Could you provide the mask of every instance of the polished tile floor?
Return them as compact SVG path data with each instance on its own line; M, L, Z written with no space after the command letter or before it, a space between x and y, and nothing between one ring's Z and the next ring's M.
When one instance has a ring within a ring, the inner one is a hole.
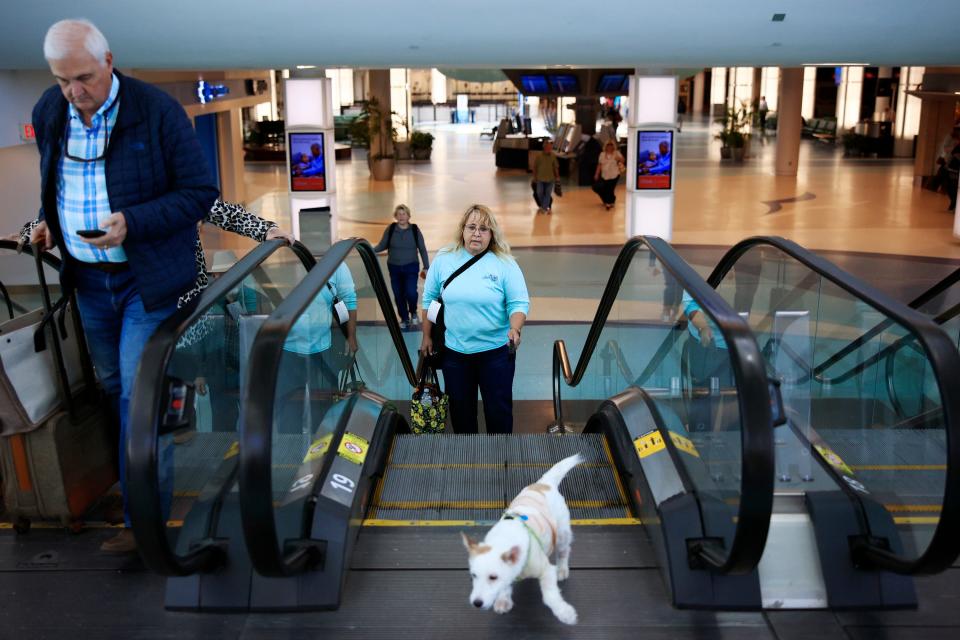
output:
M960 259L960 243L952 237L953 215L946 211L947 197L913 187L913 159L843 159L840 149L805 139L801 145L798 177L788 178L773 176L776 138L753 139L750 158L740 165L719 161L719 144L712 136L717 125L702 120L687 123L677 138L677 173L673 243L680 245L729 246L749 235L772 234L784 236L812 249ZM431 162L399 162L393 182L381 183L370 179L363 152L355 150L352 161L337 163L339 233L344 237L355 235L377 241L396 204L408 203L432 251L451 240L458 214L474 201L490 205L499 216L510 243L516 247L540 247L550 245L618 245L625 239L623 198L607 213L591 189L568 183L551 216L536 216L527 174L520 170L499 170L495 167L491 140L478 136L484 125L425 125L436 137ZM249 164L247 174L249 208L290 227L283 165ZM242 242L206 231L205 238L208 249L245 247ZM771 201L800 198L776 210Z

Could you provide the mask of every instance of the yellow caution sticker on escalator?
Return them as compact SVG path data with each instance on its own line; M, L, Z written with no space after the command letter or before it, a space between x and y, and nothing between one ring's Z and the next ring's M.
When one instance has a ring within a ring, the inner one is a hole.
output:
M331 434L327 434L312 443L303 461L305 463L313 461L322 458L329 448L333 435Z
M337 451L338 455L356 464L363 464L369 448L369 442L364 438L358 435L347 432L343 436Z
M235 440L230 447L223 457L223 460L227 460L238 455L239 453L239 442Z
M822 444L815 444L814 447L827 463L836 470L849 476L854 476L853 472L837 453L827 446Z
M639 458L644 458L660 451L664 449L666 445L659 431L654 430L634 440L634 444Z
M669 433L671 439L678 450L695 457L700 458L699 453L696 449L692 441L684 436L671 431Z

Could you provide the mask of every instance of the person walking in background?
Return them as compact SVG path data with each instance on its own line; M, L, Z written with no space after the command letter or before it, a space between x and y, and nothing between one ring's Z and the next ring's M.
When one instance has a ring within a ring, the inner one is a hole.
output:
M513 429L512 392L516 353L521 341L521 334L529 309L529 298L524 278L491 210L483 205L473 205L466 210L458 224L455 243L439 251L425 283L423 308L427 309L442 296L444 310L445 344L440 358L450 402L450 411L453 430L458 433L477 433L477 392L482 396L487 433L511 433ZM423 323L423 335L420 350L425 357L435 355L431 336L432 322L428 316ZM476 255L481 257L448 283L448 279Z
M761 96L759 101L758 108L759 120L761 135L765 135L767 112L768 114L768 106L766 101L765 96Z
M687 105L686 100L682 97L680 97L678 102L677 111L678 116L677 120L678 128L677 126L678 134L682 129L683 117L687 110Z
M44 41L44 55L58 84L44 92L31 114L40 156L41 197L40 222L32 229L31 242L47 250L56 245L63 257L60 278L64 292L75 292L83 328L97 374L118 418L121 486L127 513L125 458L129 402L139 359L152 332L177 309L177 300L195 284L198 274L194 256L199 224L206 216L218 195L191 123L180 104L161 90L115 71L109 45L101 32L87 20L63 20L50 27ZM129 527L102 544L102 551L132 552L137 546Z
M547 139L544 143L542 153L534 160L534 167L535 199L538 205L538 214L552 214L552 200L554 184L559 182L559 163L557 158L553 153L553 142Z
M419 321L417 305L418 298L417 277L425 278L429 265L429 259L422 234L416 224L410 223L410 210L405 204L399 204L394 211L395 222L387 226L379 243L372 249L376 252L387 251L387 264L396 305L403 329L415 327ZM418 253L423 266L421 271Z
M615 142L608 140L604 146L604 151L600 155L594 177L594 190L600 197L607 211L612 209L616 200L615 189L617 183L625 165L623 157L616 148Z

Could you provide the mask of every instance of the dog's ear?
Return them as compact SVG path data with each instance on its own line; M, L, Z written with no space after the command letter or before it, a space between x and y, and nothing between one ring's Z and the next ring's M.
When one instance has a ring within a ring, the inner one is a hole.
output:
M515 545L509 551L502 553L502 559L506 564L510 565L514 565L518 563L520 556L521 551L520 547Z
M462 540L464 546L471 554L474 553L477 545L477 543L469 538L465 533L461 532L460 533Z

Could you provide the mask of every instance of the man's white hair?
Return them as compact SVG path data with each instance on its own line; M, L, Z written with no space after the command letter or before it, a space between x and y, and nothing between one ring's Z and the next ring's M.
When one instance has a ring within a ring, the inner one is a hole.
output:
M81 37L84 49L104 67L106 63L105 58L110 49L106 39L100 30L91 21L84 19L66 19L57 22L50 27L46 34L43 47L44 55L47 60L62 60L75 51L75 47Z

